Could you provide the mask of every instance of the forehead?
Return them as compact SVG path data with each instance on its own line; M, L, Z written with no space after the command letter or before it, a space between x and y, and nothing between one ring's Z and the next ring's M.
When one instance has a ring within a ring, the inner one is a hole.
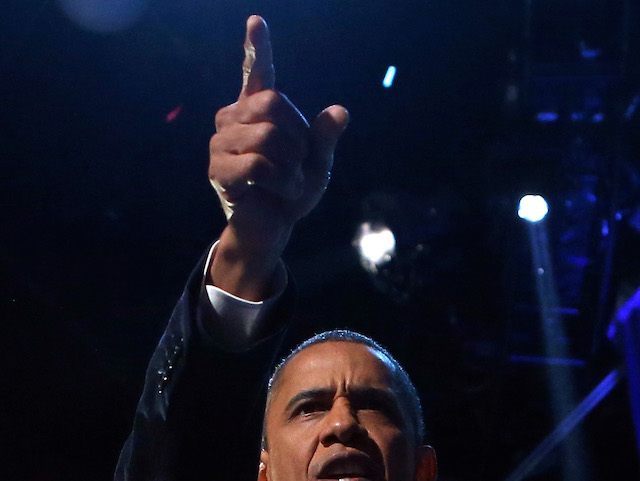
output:
M347 388L351 385L373 387L388 388L393 385L394 371L393 366L388 358L382 353L377 350L363 344L343 341L328 341L312 345L305 349L292 358L283 369L280 377L278 391L280 393L296 391L312 388L336 388L340 386Z

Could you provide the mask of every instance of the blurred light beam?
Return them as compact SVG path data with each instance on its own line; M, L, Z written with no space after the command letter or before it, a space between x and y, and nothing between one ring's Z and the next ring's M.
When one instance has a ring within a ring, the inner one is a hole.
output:
M614 369L558 424L555 428L507 478L505 481L520 481L525 479L545 457L569 435L573 430L616 386L621 378L621 374L618 369Z
M382 82L383 87L388 89L392 87L397 72L397 68L394 66L389 66Z

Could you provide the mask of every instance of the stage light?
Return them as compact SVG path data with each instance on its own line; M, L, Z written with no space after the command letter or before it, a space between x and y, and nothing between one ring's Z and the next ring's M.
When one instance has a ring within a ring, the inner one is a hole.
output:
M557 121L559 117L559 113L552 111L540 111L536 116L536 120L540 123L546 124L551 123L553 123Z
M384 88L391 88L393 84L397 72L397 68L394 66L389 66L383 79L382 84Z
M585 118L585 114L582 112L577 111L572 113L571 114L571 120L574 122L580 122L584 120Z
M396 240L392 231L387 227L383 225L374 226L368 222L364 222L360 227L354 240L354 244L358 250L363 266L369 270L375 271L377 267L382 265L391 260L395 254Z
M627 107L625 111L624 117L628 120L631 120L634 116L640 103L640 95L636 95L630 102Z
M602 49L598 48L593 48L589 47L585 41L581 41L579 45L581 55L583 59L591 60L596 59L602 55Z
M124 30L132 26L139 18L147 6L148 0L112 0L108 1L100 0L57 0L60 6L69 19L81 27L90 31L101 33L110 33Z
M539 195L525 195L520 199L518 211L518 215L519 217L532 223L536 223L544 219L548 212L548 205L545 199Z

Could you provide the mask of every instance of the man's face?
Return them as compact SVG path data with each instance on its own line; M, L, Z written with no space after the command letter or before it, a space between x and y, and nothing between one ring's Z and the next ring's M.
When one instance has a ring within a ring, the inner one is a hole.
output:
M308 481L345 479L351 481L409 481L414 479L418 449L414 441L414 432L394 390L392 367L383 355L362 344L346 342L326 342L310 346L298 354L284 367L271 398L266 418L267 450L262 453L263 473L269 481Z

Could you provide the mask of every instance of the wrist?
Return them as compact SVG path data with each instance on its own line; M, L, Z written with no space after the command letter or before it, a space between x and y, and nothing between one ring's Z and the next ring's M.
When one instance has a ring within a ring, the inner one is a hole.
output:
M209 281L214 285L238 297L252 301L260 301L273 295L275 272L283 252L291 233L291 229L287 229L280 232L272 232L268 238L262 237L257 243L255 239L239 236L232 225L228 225L222 233L209 269Z

